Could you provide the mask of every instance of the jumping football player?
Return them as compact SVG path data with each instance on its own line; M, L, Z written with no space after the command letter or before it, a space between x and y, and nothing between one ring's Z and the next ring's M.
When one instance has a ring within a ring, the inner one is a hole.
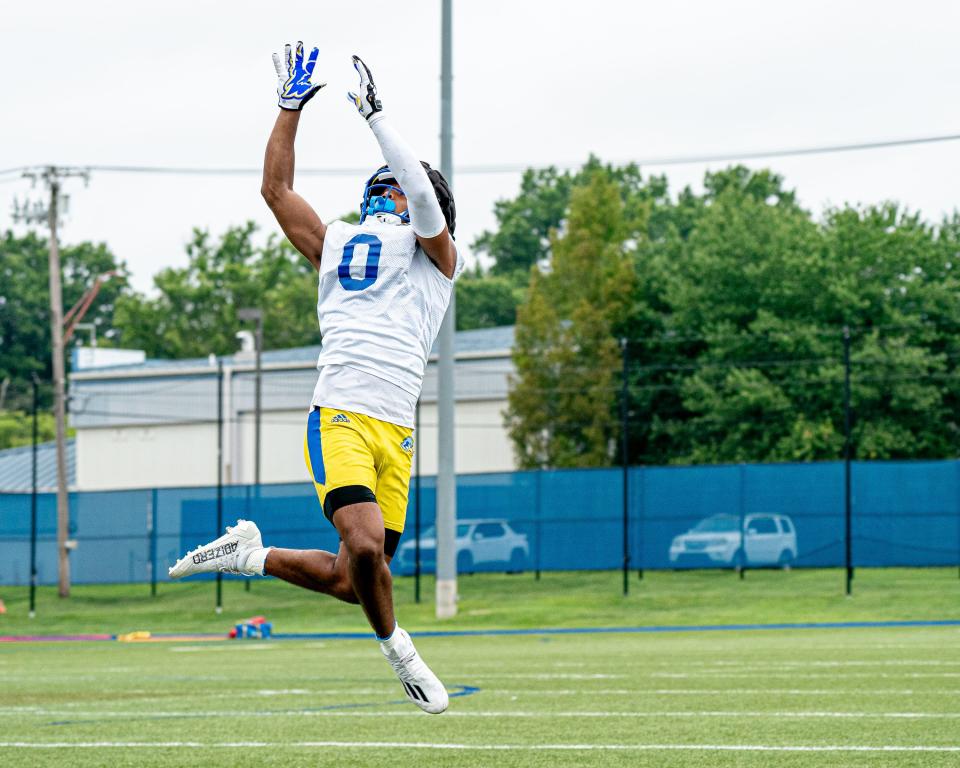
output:
M414 414L429 353L437 335L463 261L454 243L455 205L444 176L418 159L385 117L370 70L356 55L352 61L360 77L359 93L348 96L376 138L386 163L366 181L358 226L336 221L326 225L293 187L295 138L302 108L325 85L311 82L318 55L316 47L305 61L302 42L293 51L286 45L284 60L275 54L280 111L267 145L261 192L289 240L319 272L318 311L322 340L318 379L308 417L304 453L324 514L341 536L338 553L264 547L256 524L240 520L225 535L188 553L169 570L172 578L217 571L247 575L272 575L298 586L361 605L409 700L431 714L445 711L449 699L443 684L421 659L407 633L396 622L389 565L404 527L413 450Z

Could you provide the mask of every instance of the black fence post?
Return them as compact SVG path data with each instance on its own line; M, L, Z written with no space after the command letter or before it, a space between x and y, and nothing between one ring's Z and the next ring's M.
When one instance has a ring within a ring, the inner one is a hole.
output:
M622 565L623 585L622 590L625 597L629 592L629 570L630 560L629 537L629 493L628 420L629 416L628 393L628 344L626 338L621 338L622 360L621 407L621 434L623 509L623 560Z
M222 360L218 359L217 366L217 482L216 511L217 521L215 538L219 537L223 526L223 425L223 365ZM218 614L222 613L222 572L218 570L216 577L216 601L215 612Z
M251 493L251 487L246 485L245 502L245 511L247 515L247 519L252 519L250 499ZM252 578L248 576L244 580L246 592L250 592ZM260 496L260 487L259 478L258 476L256 486L256 492L258 503ZM258 454L257 461L259 464L259 456ZM259 447L257 450L259 454ZM259 475L259 470L257 474Z
M29 618L34 618L36 614L36 593L38 577L36 564L38 497L38 468L37 464L38 434L39 381L37 376L33 373L32 382L32 443L31 466L32 481L31 500L30 567Z
M158 490L155 488L151 490L147 520L148 528L148 536L150 584L150 589L151 597L156 597L157 591L157 514Z
M735 566L739 571L739 579L744 580L747 564L747 558L745 548L746 537L745 524L744 495L745 473L745 465L741 463L739 469L739 517L740 541L737 553L735 553L736 562Z
M535 503L534 507L535 523L534 529L535 535L535 581L541 580L541 530L542 532L541 519L542 468L538 468L535 472L536 483L535 486Z
M414 456L415 464L415 524L414 528L415 540L414 546L415 560L414 568L415 602L419 604L421 600L421 525L422 521L421 514L422 506L421 485L420 440L421 436L420 425L421 402L419 397L416 404L415 419L415 452Z
M643 528L643 520L645 516L645 500L646 480L644 471L641 466L638 473L639 485L639 493L640 503L638 511L638 532L637 543L638 553L637 572L638 580L642 580L644 576L643 560L643 543L645 540Z
M850 595L852 591L852 582L854 575L852 559L852 510L851 465L852 442L851 437L851 397L850 330L848 326L844 326L843 331L844 396L844 488L846 595Z

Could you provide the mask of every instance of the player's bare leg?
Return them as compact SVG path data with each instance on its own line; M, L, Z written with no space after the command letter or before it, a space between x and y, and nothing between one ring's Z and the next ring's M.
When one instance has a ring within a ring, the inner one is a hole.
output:
M298 586L331 595L347 602L359 602L377 636L383 653L399 678L409 699L423 710L432 713L441 713L448 707L448 695L442 683L420 657L409 636L396 622L392 598L392 578L388 567L390 559L384 552L384 532L382 514L377 504L366 502L341 507L333 515L335 525L343 538L337 555L319 550L298 550L270 549L264 565L264 573L275 576Z
M356 604L360 602L351 581L346 550L342 541L336 554L321 550L301 550L277 548L271 548L266 557L264 575L270 575L302 588L332 596L345 602Z
M392 597L392 579L384 552L384 541L385 537L382 514L376 503L364 502L341 507L333 514L333 521L341 537L347 556L347 566L351 584L371 626L379 638L386 638L392 633L396 625Z

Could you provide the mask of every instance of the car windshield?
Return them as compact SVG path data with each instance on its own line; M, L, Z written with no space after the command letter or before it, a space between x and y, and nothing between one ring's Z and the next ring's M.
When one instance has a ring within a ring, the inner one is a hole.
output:
M739 528L739 519L731 515L715 515L700 521L692 530L696 532L736 532Z

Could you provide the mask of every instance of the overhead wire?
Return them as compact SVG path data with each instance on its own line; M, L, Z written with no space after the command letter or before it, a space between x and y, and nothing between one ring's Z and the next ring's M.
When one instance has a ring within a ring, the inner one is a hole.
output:
M615 160L613 164L647 167L700 164L729 161L816 155L884 149L960 141L960 133L944 134L787 148L776 148ZM61 167L94 172L113 173L190 175L227 176L261 174L262 167L221 167L106 164L61 165ZM564 171L583 166L583 162L567 162L541 164L531 163L499 163L465 164L454 168L457 175L476 175L516 173L532 169L556 168ZM334 176L363 175L370 170L365 167L306 167L297 169L298 175ZM0 170L0 176L45 167L36 165L23 165Z

